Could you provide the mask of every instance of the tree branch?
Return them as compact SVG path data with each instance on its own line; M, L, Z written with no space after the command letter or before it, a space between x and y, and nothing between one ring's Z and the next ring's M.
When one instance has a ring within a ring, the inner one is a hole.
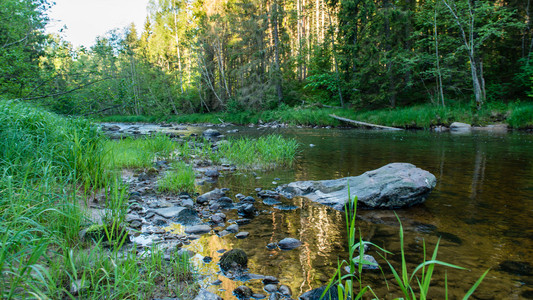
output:
M47 95L31 97L22 98L14 99L16 100L20 100L24 101L31 100L43 99L45 98L58 96L66 94L79 90L96 83L110 79L114 79L116 77L106 77L108 78L104 78L85 84L77 87L70 90Z

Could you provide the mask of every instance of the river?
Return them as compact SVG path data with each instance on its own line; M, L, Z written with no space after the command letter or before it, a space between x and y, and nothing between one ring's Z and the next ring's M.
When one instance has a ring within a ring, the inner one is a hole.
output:
M443 299L445 276L447 274L449 299L461 298L466 292L487 269L492 269L474 295L476 299L533 299L533 135L524 133L497 133L479 132L467 134L436 133L424 131L408 131L394 132L347 129L263 129L240 127L219 129L223 132L236 128L240 131L227 136L257 136L274 133L293 138L301 143L301 150L292 168L267 171L243 171L221 177L217 183L199 187L200 191L208 191L216 187L230 188L230 196L239 193L255 196L255 188L269 189L291 181L334 179L361 174L392 162L408 162L433 173L437 178L437 186L423 205L396 211L404 227L406 256L410 273L423 259L424 242L429 256L440 238L438 260L462 266L465 270L437 267L432 284L430 299ZM295 296L325 284L335 272L338 260L347 257L346 232L343 213L297 197L288 203L297 206L297 210L283 211L261 204L256 204L262 212L249 224L241 226L240 230L250 232L250 236L242 240L229 236L204 235L201 239L190 245L191 249L205 256L219 257L218 249L242 248L249 256L250 273L277 276L282 283L290 286ZM362 237L394 253L386 257L400 273L400 252L399 225L392 211L360 211L358 223ZM367 252L374 256L382 266L384 273L369 271L364 273L363 284L369 285L380 298L390 299L401 296L399 289L393 284L390 269L373 247ZM231 291L239 285L248 285L256 292L263 292L260 281L236 282L219 275L216 258L211 264L199 264L200 272L210 274L203 282L222 280L222 285L208 287L226 299L232 299ZM286 237L298 238L304 245L291 251L267 250L266 244L276 242ZM237 217L233 212L228 212L228 218ZM388 289L385 283L384 275L390 284Z

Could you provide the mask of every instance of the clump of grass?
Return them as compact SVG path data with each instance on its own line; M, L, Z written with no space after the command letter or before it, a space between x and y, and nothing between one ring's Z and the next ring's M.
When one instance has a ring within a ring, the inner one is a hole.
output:
M143 168L150 167L153 163L154 159L168 157L176 147L174 142L168 137L164 135L154 135L154 136L138 138L133 138L129 137L121 140L110 140L106 141L105 146L106 151L110 165L115 168Z
M286 139L278 135L263 136L257 139L253 139L246 137L235 139L231 139L226 143L222 143L218 146L218 150L221 157L225 158L230 163L242 168L270 168L280 166L289 166L294 162L298 149L298 143L293 139Z
M159 191L164 192L170 192L177 193L185 191L188 192L194 192L194 184L195 176L193 168L185 163L180 161L174 163L172 163L171 167L157 183Z
M339 261L337 270L322 294L320 299L327 299L331 298L331 292L337 292L338 299L362 299L369 291L372 295L373 299L379 299L370 286L363 286L363 265L376 265L364 259L365 249L366 244L377 248L380 252L388 254L392 253L368 241L363 241L360 232L358 238L356 235L356 223L357 197L348 200L345 206L345 211L346 227L348 231L348 250L349 256L348 260ZM416 267L410 275L408 272L404 249L404 234L400 219L396 216L400 224L400 232L401 270L399 273L392 264L381 254L380 255L387 263L394 277L394 281L399 287L403 294L401 299L413 300L430 298L429 294L430 284L435 266L439 265L463 270L467 269L455 265L437 260L439 241L436 245L430 259L426 259L426 246L425 241L423 246L424 252L424 257L423 262ZM488 269L466 293L463 299L468 299L475 291L489 271ZM447 290L448 292L447 278L445 278L445 296L448 300ZM345 264L349 269L348 274L342 275ZM384 271L379 267L379 268L384 275ZM358 253L358 257L354 256ZM357 290L353 289L357 286Z
M510 126L514 128L527 127L533 127L533 104L526 105L520 106L513 108L511 113L507 121Z

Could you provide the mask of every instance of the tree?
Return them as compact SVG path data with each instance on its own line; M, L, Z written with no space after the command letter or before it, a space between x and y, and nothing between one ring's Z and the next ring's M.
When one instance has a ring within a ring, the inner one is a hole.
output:
M14 97L23 97L32 91L34 82L36 85L39 81L39 59L43 54L43 50L42 46L45 38L43 31L47 21L45 12L49 7L47 0L32 1L34 0L2 0L0 3L0 93Z

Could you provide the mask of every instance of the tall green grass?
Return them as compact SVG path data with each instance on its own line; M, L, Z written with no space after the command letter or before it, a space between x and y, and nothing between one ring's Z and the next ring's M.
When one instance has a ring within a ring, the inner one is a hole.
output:
M379 254L387 263L394 278L393 282L401 289L402 296L394 299L414 300L418 299L423 300L432 298L430 295L430 284L433 276L434 268L438 265L457 269L466 270L466 269L455 265L437 260L439 241L435 246L431 258L427 259L426 246L425 241L423 245L423 261L409 274L404 249L404 234L402 225L398 216L396 216L400 225L399 235L400 239L401 265L398 272L391 262L383 255L392 253L368 241L363 241L361 233L357 234L356 218L357 208L357 197L353 198L349 198L345 206L345 214L346 226L348 233L348 260L339 260L337 269L321 296L321 299L331 299L332 293L336 293L338 299L345 300L349 299L354 300L359 299L363 299L367 293L371 293L373 299L380 299L375 293L370 285L364 285L363 270L363 265L374 265L376 264L364 259L366 245L371 246L376 248ZM475 291L489 271L488 269L474 284L465 294L464 300L468 299ZM448 294L447 277L445 283L445 298L448 299ZM345 269L349 270L348 274L342 274ZM378 266L382 273L384 276L384 270ZM389 287L389 283L385 280L385 284Z
M299 145L294 139L286 139L279 135L267 135L255 139L244 137L237 139L229 139L227 143L221 143L218 147L218 151L221 157L225 159L230 163L242 168L268 168L291 165L295 159Z
M165 269L157 275L145 273L143 269L161 263L150 260L145 264L139 264L135 249L118 251L124 245L126 236L122 230L127 200L127 189L115 175L108 172L109 162L104 145L105 139L91 123L81 120L66 118L23 104L0 99L0 273L0 299L24 299L28 298L49 299L77 298L84 299L117 299L132 298L143 299L152 297L159 288L158 284L177 272L184 272L183 261L175 267ZM80 230L90 225L91 221L87 216L84 205L85 198L97 192L103 192L107 212L104 218L106 239L114 242L106 247L101 239L96 244L80 239ZM187 287L180 286L164 291L171 296L177 296ZM155 144L150 148L167 153L172 150ZM83 288L75 296L71 285L79 283Z
M106 157L108 157L109 168L145 168L153 165L154 159L167 157L172 153L176 146L174 142L171 139L164 135L159 134L153 136L137 138L133 138L129 137L121 140L108 140L105 144L105 149Z
M158 190L164 192L171 192L175 193L184 192L194 192L194 187L195 175L192 167L183 162L179 161L172 163L170 170L167 170L163 177L157 182Z

